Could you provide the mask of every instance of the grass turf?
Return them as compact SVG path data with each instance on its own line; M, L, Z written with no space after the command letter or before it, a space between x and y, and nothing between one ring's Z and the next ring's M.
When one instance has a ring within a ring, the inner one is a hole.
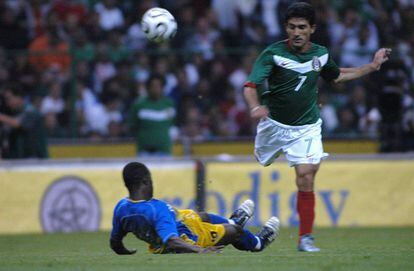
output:
M238 251L231 247L227 247L222 253L202 255L191 254L167 255L152 255L148 253L143 242L136 240L131 234L126 238L125 243L128 248L138 248L137 254L130 256L118 256L111 252L108 246L108 232L88 233L29 235L0 235L0 270L148 270L188 271L217 270L235 270L239 271L266 270L405 270L414 270L414 228L406 228L335 228L317 229L315 233L317 244L323 250L318 253L300 253L296 251L296 229L282 228L280 237L269 247L261 253L252 253Z

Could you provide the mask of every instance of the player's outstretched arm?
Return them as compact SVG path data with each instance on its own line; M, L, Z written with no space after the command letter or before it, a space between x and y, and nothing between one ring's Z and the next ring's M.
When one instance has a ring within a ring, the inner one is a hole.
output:
M339 83L348 81L356 79L366 75L372 72L377 71L381 68L381 65L387 61L391 52L391 48L381 48L375 53L373 61L370 63L359 67L351 68L340 68L340 74L338 78L334 80L335 83Z
M130 255L135 254L137 250L129 250L124 246L122 241L116 240L111 238L110 241L110 246L111 248L116 254L121 255Z
M204 253L215 252L219 252L224 248L221 246L216 246L204 248L194 245L190 244L186 242L180 238L173 236L168 240L167 245L168 248L171 249L177 253Z
M251 118L256 119L260 119L265 117L268 116L269 112L268 108L265 106L260 104L259 101L256 88L255 88L248 86L244 87L244 96L248 105L250 109L250 114Z

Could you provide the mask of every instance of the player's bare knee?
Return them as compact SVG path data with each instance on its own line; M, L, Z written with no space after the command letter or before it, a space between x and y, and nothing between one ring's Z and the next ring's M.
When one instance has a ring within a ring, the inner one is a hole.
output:
M301 171L303 172L298 172L297 177L297 186L299 191L312 191L314 186L314 180L315 174L311 171Z

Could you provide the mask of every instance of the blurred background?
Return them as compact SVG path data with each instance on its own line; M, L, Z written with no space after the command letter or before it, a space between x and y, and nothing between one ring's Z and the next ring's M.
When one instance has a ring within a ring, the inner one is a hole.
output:
M166 101L171 118L155 129L154 134L167 131L169 137L156 144L167 146L158 150L155 146L139 150L137 154L187 155L227 153L234 154L252 154L252 143L256 124L250 120L242 92L243 85L259 52L271 43L285 38L283 26L283 16L288 5L296 1L282 0L210 0L161 0L157 1L111 0L0 0L0 113L11 118L18 119L23 127L31 127L29 135L21 136L15 128L4 121L0 122L1 156L5 158L120 157L136 156L136 145L146 145L145 139L152 136L138 134L144 128L132 118L138 100L153 95ZM414 104L413 95L414 73L414 2L409 0L357 0L349 1L319 0L311 2L317 9L317 30L313 37L314 42L327 46L340 67L354 67L370 62L375 51L381 47L391 47L393 51L391 59L380 71L348 84L332 85L320 82L319 93L323 130L327 151L336 152L405 152L414 150ZM178 33L170 43L149 44L140 28L140 18L146 10L155 6L166 8L174 15L178 23ZM44 145L42 151L22 151L26 145Z

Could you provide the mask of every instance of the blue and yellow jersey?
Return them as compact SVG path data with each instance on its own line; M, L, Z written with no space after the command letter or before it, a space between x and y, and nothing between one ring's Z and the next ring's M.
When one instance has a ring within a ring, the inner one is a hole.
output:
M113 223L113 228L111 234L111 239L121 241L127 233L131 232L139 239L148 243L150 252L155 253L165 253L172 252L165 249L165 245L171 237L176 236L192 244L195 244L203 247L215 245L224 235L225 230L223 225L214 225L203 222L197 213L191 210L176 210L166 203L157 199L153 199L146 201L133 201L127 198L123 198L116 206L114 210Z

